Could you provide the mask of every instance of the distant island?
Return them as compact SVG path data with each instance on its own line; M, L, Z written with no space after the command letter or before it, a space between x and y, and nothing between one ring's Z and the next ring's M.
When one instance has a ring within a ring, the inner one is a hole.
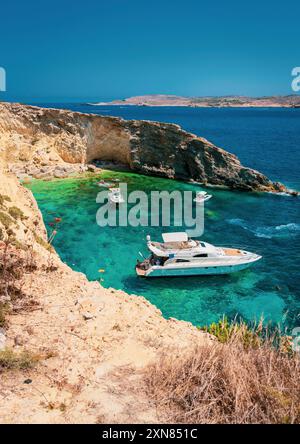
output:
M120 99L109 102L90 103L90 105L98 106L111 105L124 105L147 106L176 106L199 107L279 107L300 108L300 95L274 96L255 97L239 96L201 97L188 97L172 95L154 94L156 95L148 95L129 97L131 98Z

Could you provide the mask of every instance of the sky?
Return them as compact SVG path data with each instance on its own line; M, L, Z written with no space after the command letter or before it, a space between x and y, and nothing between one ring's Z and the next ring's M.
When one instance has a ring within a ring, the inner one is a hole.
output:
M0 7L0 66L6 70L6 92L0 92L0 100L27 102L50 102L97 101L149 94L172 94L188 96L246 95L255 96L293 93L291 86L293 67L300 66L300 0L283 2L264 0L253 0L247 3L231 0L204 1L200 0L84 0L53 0L49 2L39 0L2 0Z

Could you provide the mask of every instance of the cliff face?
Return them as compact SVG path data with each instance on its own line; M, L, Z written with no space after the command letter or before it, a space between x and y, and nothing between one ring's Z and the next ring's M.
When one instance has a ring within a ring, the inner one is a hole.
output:
M145 174L162 176L176 179L193 180L200 183L227 186L231 188L246 190L277 191L285 188L281 185L272 182L265 176L257 171L243 166L235 155L215 146L205 139L184 131L178 125L139 121L130 121L125 124L130 129L131 165L132 169Z
M167 349L172 356L198 345L211 343L211 338L188 323L162 317L161 312L142 297L111 289L105 289L97 282L89 282L83 274L73 271L63 263L47 243L46 230L40 213L31 192L22 186L13 174L5 172L6 166L0 154L0 423L155 423L164 421L164 412L158 410L145 393L142 371L150 363L158 361L162 349ZM3 364L3 354L7 351L6 356L18 357L25 353L37 357L37 363L33 368L23 365L19 367Z
M211 343L211 338L188 323L162 317L161 312L142 297L111 289L104 289L98 281L91 282L81 273L75 272L62 262L47 242L46 230L39 210L31 192L23 187L12 172L36 176L65 174L82 169L84 163L96 158L113 160L131 165L131 133L123 120L88 116L69 112L3 104L0 108L0 423L140 423L155 423L164 420L164 412L159 411L145 392L143 370L148 364L159 360L161 349L168 349L173 356L195 345ZM36 363L34 367L21 365L12 371L6 362L26 355Z
M184 131L178 125L144 121L128 121L118 118L78 113L64 110L46 109L15 104L1 103L0 108L0 147L11 171L21 174L28 174L37 177L66 175L70 172L84 170L84 165L95 160L110 161L122 164L137 172L165 177L196 181L205 184L222 185L238 189L268 191L281 191L285 189L282 185L272 182L263 174L241 165L237 157L215 146L206 140Z

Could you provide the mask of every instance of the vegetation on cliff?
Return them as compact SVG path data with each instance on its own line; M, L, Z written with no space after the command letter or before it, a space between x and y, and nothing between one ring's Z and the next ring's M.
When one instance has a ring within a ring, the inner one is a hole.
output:
M0 403L0 414L2 422L95 422L99 421L114 422L130 421L147 423L160 421L171 422L299 422L299 359L288 349L276 348L271 342L245 330L241 340L241 330L226 324L210 326L205 333L185 322L164 319L159 311L144 298L101 287L98 282L89 282L83 274L72 271L52 253L46 239L46 231L32 195L20 185L13 175L3 171L0 163L0 323L8 344L0 353L0 371L6 375L1 380L0 395L5 394ZM50 164L64 168L71 161L85 162L106 155L114 142L123 158L130 151L129 161L136 172L145 167L149 174L156 174L186 177L187 172L212 177L233 186L246 185L246 189L278 189L268 179L256 172L243 168L235 157L192 135L186 133L176 126L141 122L127 122L117 119L85 115L65 111L49 110L7 104L1 106L0 122L1 158L19 168L43 168ZM41 356L46 359L35 374L30 395L23 384L24 377ZM180 164L167 161L174 152L175 145L178 161L187 149L189 169L182 171ZM166 156L159 165L162 145ZM61 405L64 409L48 409L49 405ZM212 340L209 333L216 335L222 341ZM217 169L209 169L215 162ZM145 374L143 369L151 362ZM164 357L157 359L163 351Z
M173 353L163 352L160 360L148 367L145 376L147 392L151 398L155 400L157 408L167 410L167 422L180 423L300 423L300 360L298 355L292 351L290 343L284 337L282 343L278 345L278 334L274 334L262 336L261 328L252 331L243 323L229 323L224 320L207 328L207 330L216 333L218 340L208 345L198 346L183 353Z

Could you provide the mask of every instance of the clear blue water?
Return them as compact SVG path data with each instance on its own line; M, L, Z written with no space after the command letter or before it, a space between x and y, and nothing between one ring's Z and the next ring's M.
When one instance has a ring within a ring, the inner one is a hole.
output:
M50 225L55 217L62 218L54 244L62 259L76 270L84 272L91 279L99 279L104 286L123 289L130 293L143 295L162 310L165 317L171 316L190 321L196 325L203 325L219 319L225 313L230 319L237 315L248 321L257 320L262 314L267 322L281 323L289 328L300 324L300 280L299 269L300 247L300 198L266 194L212 190L213 198L206 205L205 232L202 238L215 244L246 247L263 255L263 259L252 268L229 276L151 279L147 280L135 277L134 266L140 250L146 254L145 236L149 233L153 239L160 240L160 233L167 229L138 227L134 228L100 228L96 223L95 217L99 205L95 200L99 189L96 178L47 182L35 181L31 186L50 233L53 229ZM256 168L271 177L299 190L300 186L299 168L300 156L300 109L221 109L165 108L131 107L93 107L86 105L60 105L60 107L86 112L120 116L126 118L143 119L178 123L187 130L205 137L220 146L238 155L245 165ZM178 190L200 190L196 186L179 182L124 173L106 173L105 178L116 177L127 182L129 190L140 189L149 192L154 189ZM99 273L99 269L104 269L105 273Z

